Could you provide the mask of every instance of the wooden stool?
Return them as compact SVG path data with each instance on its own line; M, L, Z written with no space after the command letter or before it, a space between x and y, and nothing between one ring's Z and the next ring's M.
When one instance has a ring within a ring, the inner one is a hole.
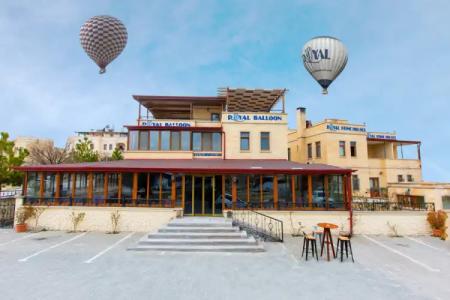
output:
M318 255L317 248L316 239L313 235L309 235L303 232L304 236L303 243L302 258L306 249L306 261L308 260L309 246L310 245L311 245L311 249L312 257L316 256L317 262L318 260Z
M323 236L323 231L317 230L316 229L313 233L313 236L316 237L318 236L319 240L319 244L323 243L322 242Z
M335 259L338 255L339 251L339 246L341 249L341 261L342 263L344 254L343 252L345 246L346 257L348 258L348 249L350 249L350 252L353 263L354 261L350 238L348 237L343 236L339 236L338 239L337 243Z

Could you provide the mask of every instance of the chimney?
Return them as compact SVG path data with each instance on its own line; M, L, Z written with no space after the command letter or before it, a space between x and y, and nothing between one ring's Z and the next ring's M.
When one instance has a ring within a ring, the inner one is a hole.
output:
M296 118L297 132L298 136L302 136L306 127L306 108L302 107L298 107L296 113Z

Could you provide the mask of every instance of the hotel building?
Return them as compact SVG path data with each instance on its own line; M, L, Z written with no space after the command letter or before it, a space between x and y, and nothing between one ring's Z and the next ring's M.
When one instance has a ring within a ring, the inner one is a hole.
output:
M288 158L288 143L293 148L295 135L301 149L311 142L318 128L326 128L327 124L308 128L300 126L297 134L289 133L285 108L285 90L235 89L220 89L218 96L132 96L139 106L136 124L125 125L128 130L124 160L89 163L25 166L18 168L26 173L24 185L24 203L57 206L90 206L107 207L112 206L165 209L189 215L221 215L227 210L246 209L279 211L304 210L349 210L351 201L351 177L353 165L343 167L328 165L336 162L325 158L334 149L323 147L320 158L308 159L299 151L290 151L291 162ZM368 143L364 131L354 135L363 155L363 142ZM417 164L411 164L411 173L417 180L421 177L416 169ZM385 182L380 177L380 185ZM360 176L373 176L368 173ZM380 151L375 144L374 150ZM326 136L339 140L331 135Z

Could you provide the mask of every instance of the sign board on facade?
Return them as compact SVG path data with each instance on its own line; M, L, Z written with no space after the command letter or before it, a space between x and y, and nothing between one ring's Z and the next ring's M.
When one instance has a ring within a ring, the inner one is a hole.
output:
M161 127L191 127L193 126L191 122L185 121L147 121L143 120L145 121L141 121L140 125L142 126Z
M262 114L254 113L226 113L228 114L223 114L222 122L246 122L250 123L259 122L282 122L286 120L284 116L285 115L272 113L273 114L267 113L260 113Z
M368 133L368 138L380 139L391 140L396 140L396 136L392 134L380 133L381 134L375 133Z
M327 124L326 129L332 131L337 131L356 132L366 132L366 128L364 127L360 127L348 125L343 125Z

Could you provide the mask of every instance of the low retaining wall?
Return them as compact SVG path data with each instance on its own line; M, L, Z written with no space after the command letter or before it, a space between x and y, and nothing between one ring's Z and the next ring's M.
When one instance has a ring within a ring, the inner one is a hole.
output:
M48 230L58 230L69 231L73 229L72 216L73 211L76 214L84 212L85 216L83 220L79 225L77 230L82 231L99 231L108 232L112 230L111 213L118 211L120 215L117 231L153 232L166 224L171 220L177 217L182 209L172 208L151 208L129 207L93 207L71 206L37 206L45 209L39 219L38 227L44 228ZM22 204L22 199L16 199L16 211ZM33 228L35 221L32 219L27 222L30 228Z
M426 219L428 213L424 211L406 211L366 212L357 211L353 213L353 230L354 234L376 234L389 235L393 234L393 230L387 225L395 226L399 235L422 235L431 233L431 229ZM290 234L297 231L299 227L299 221L304 227L304 231L310 232L319 222L326 222L335 224L339 226L339 230L350 231L349 211L260 211L264 214L283 221L284 229L284 234Z

